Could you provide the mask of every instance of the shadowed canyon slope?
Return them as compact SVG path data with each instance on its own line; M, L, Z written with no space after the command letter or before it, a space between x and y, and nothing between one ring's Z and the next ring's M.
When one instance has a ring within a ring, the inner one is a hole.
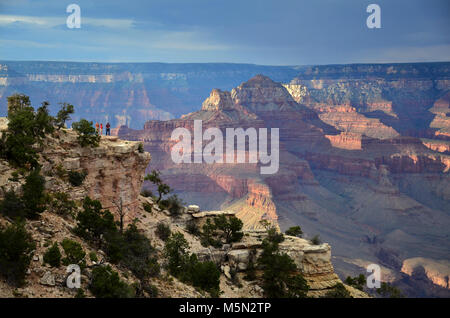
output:
M167 121L149 120L141 131L123 127L117 131L121 138L144 141L146 151L152 152L153 160L150 169L161 169L168 184L177 190L186 201L198 202L206 209L225 208L235 210L249 228L258 228L260 218L277 223L282 229L299 224L308 237L318 234L333 246L333 259L338 272L342 275L365 271L366 264L375 263L382 265L385 280L396 281L412 295L448 295L448 264L450 247L448 237L450 201L449 113L449 63L427 64L326 66L305 67L287 84L278 83L266 76L258 75L228 92L214 89L198 111ZM225 128L280 128L280 169L274 175L260 175L260 164L174 164L169 153L176 142L170 140L172 131L179 126L192 131L194 120L202 119L204 130L210 127L219 127L225 137ZM446 268L442 272L435 268Z

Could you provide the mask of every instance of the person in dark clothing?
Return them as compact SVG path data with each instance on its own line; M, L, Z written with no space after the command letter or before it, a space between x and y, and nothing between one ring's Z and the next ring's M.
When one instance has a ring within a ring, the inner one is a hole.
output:
M106 125L106 135L110 135L110 124L109 121Z

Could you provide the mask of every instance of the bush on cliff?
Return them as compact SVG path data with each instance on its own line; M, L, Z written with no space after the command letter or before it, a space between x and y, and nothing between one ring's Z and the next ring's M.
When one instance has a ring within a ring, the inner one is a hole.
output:
M400 290L396 287L388 283L384 282L382 282L380 288L379 288L376 290L378 294L379 294L383 297L388 298L402 298L404 297Z
M91 282L89 288L93 295L98 298L131 298L135 296L133 290L130 286L120 279L118 273L113 270L110 266L101 266L93 269Z
M123 234L118 231L110 232L105 236L106 244L106 252L111 262L120 264L132 271L135 276L140 279L144 279L158 275L160 271L160 267L157 261L155 249L152 246L149 239L144 234L140 233L135 224L130 224L127 229Z
M52 199L49 205L49 210L52 212L62 216L74 216L74 214L77 208L75 202L76 201L70 200L70 199L68 194L64 192L56 192L51 195Z
M22 188L22 198L24 205L27 218L35 218L46 209L46 205L47 201L44 191L45 191L45 179L40 174L40 170L34 170L26 177L26 181Z
M109 210L103 210L101 203L97 200L93 200L87 197L83 201L83 210L79 212L76 218L78 222L75 231L77 235L101 245L102 241L101 240L102 235L104 235L108 233L117 231L117 227L114 221L114 217Z
M34 219L46 209L46 197L44 192L45 186L45 179L40 175L38 170L34 170L25 178L25 183L22 187L22 195L18 196L14 190L5 191L4 199L0 201L0 213L13 219L22 218L27 218Z
M220 271L214 263L210 261L202 262L198 261L196 254L191 254L187 259L186 263L183 267L184 269L179 278L181 281L191 283L195 287L197 287L210 293L212 297L219 297L220 291L219 285L220 283Z
M55 242L46 252L43 257L44 264L48 264L52 267L59 267L61 262L61 253L59 249L58 244Z
M228 244L233 242L237 242L241 240L243 236L243 232L241 231L243 226L243 222L238 218L233 215L228 217L222 214L222 215L215 217L214 220L215 227L222 232L222 236Z
M36 112L30 103L28 96L21 94L16 94L8 97L8 130L2 135L2 149L1 156L8 160L13 166L20 167L38 167L37 153L33 146L38 142L41 142L45 135L54 132L53 121L53 117L49 115L48 106L49 102L43 102Z
M352 298L351 294L350 293L345 287L342 283L339 283L335 285L332 290L328 291L325 295L324 298Z
M86 119L82 119L78 122L73 122L72 127L78 134L78 140L79 144L83 147L96 147L99 145L100 139L101 138L98 134L93 126L93 122L91 121L87 121Z
M315 235L311 240L311 243L314 245L320 245L321 243L320 237L319 235Z
M13 190L5 191L3 188L4 194L4 198L0 202L0 213L12 219L25 218L26 216L24 204L20 196Z
M153 183L157 188L158 193L159 195L157 199L157 203L161 203L160 202L163 196L169 193L170 193L171 189L167 184L163 183L158 170L152 170L151 174L147 174L144 179L145 181L149 181Z
M210 293L214 297L218 297L220 292L219 284L220 282L220 272L216 265L212 262L200 262L195 254L188 255L189 245L182 233L173 233L167 241L165 245L164 254L167 259L167 266L169 273L178 278L184 282L189 283Z
M103 210L102 206L100 202L86 197L83 203L83 210L78 213L77 217L78 223L75 232L82 237L94 243L98 246L104 246L109 261L112 263L120 264L132 271L138 279L143 279L152 276L158 275L160 270L155 251L147 237L139 231L134 223L129 225L126 231L121 233L118 229L113 216L108 210Z
M16 223L3 228L0 227L0 275L6 279L8 283L17 286L23 285L27 269L28 269L31 259L33 250L35 249L35 245L30 234L26 230L23 223Z
M295 226L291 227L287 230L285 232L286 235L298 237L302 237L303 232L300 227L301 226Z
M86 266L85 259L86 254L81 245L81 244L75 241L69 239L65 239L61 242L61 246L62 246L65 253L66 257L62 259L62 263L65 265L76 264L80 266L80 267L84 267Z
M67 120L70 120L70 115L74 113L74 106L70 104L66 103L62 103L61 105L61 109L59 110L55 119L55 124L58 130L64 127Z
M362 274L359 275L359 276L353 278L350 276L346 276L348 277L344 280L346 284L351 286L362 291L366 283L366 277Z
M201 245L205 247L212 246L216 248L220 248L223 245L220 239L217 238L218 234L217 233L217 228L215 224L210 220L212 219L207 219L205 224L202 227L202 231L200 237L200 239Z
M85 179L87 175L87 172L85 171L81 172L75 171L69 171L68 174L69 182L73 187L81 186Z
M174 194L169 197L165 200L161 200L159 204L160 208L165 209L166 209L170 212L171 216L175 217L180 215L184 206L183 207L183 202L178 196Z
M171 233L170 227L166 224L162 222L157 223L157 227L155 233L162 241L165 241L170 237Z
M55 119L49 113L49 103L45 100L36 111L31 105L29 97L22 94L15 94L8 97L8 129L2 136L0 143L0 157L4 158L12 165L16 167L36 168L39 166L37 152L34 146L37 142L41 144L46 135L53 133L55 126L59 129L69 117L68 115L73 112L73 106L65 103Z
M279 251L279 245L284 239L284 237L279 235L273 227L268 230L268 236L263 240L262 245L263 251L258 260L259 265L263 271L263 275L262 277L265 296L271 298L302 298L306 297L309 288L307 282L299 272L298 274L298 268L290 256Z

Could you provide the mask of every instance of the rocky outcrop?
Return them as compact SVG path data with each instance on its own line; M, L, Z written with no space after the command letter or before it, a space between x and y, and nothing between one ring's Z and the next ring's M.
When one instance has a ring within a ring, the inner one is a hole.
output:
M46 179L46 186L50 191L70 193L73 200L81 200L86 196L100 201L104 207L114 213L118 212L118 207L122 206L126 222L133 220L136 212L140 207L139 197L143 181L145 170L150 161L151 157L147 151L142 153L138 151L139 142L121 140L117 137L103 136L98 147L81 147L77 140L77 134L70 129L63 129L50 136L47 136L39 150L40 163L42 167L42 173ZM82 185L75 187L66 181L68 171L83 173L87 174ZM4 187L19 187L8 179L12 170L4 161L3 166L7 169L2 179Z
M436 260L419 257L404 260L402 266L401 271L407 275L411 276L417 271L423 270L427 278L435 284L444 288L450 289L449 281L450 273L450 264L448 260Z

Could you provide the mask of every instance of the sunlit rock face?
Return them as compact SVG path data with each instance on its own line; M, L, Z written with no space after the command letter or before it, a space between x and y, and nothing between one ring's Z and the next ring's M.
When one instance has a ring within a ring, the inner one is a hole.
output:
M116 137L103 136L98 147L81 147L77 140L77 134L69 129L63 129L45 138L43 145L39 149L40 163L42 167L42 173L46 179L46 189L52 192L67 192L73 200L82 200L87 196L101 202L103 207L110 210L118 218L118 210L120 206L125 215L124 222L131 222L141 205L139 198L146 168L150 162L151 156L147 151L142 153L138 151L139 142L121 140ZM19 184L10 181L11 174L15 170L2 160L0 168L3 172L0 181L0 185L9 188L20 189ZM68 171L84 172L86 176L81 186L73 186L66 180ZM0 119L0 123L7 122Z

